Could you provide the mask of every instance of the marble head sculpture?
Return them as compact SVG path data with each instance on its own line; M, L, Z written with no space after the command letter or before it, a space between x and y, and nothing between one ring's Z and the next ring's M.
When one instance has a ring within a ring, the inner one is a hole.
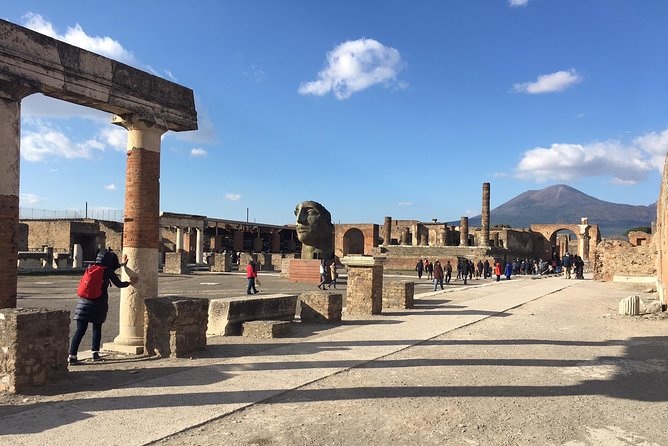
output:
M304 201L296 206L295 211L297 236L302 245L302 259L331 259L333 255L333 233L334 227L331 221L331 214L320 203L313 201Z

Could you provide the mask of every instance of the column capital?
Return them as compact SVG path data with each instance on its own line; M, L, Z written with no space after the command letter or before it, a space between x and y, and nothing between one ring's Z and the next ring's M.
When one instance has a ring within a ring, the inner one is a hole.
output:
M152 117L148 117L135 114L126 114L122 115L113 115L111 120L112 124L121 126L129 130L152 131L162 134L168 130L167 125L163 120Z

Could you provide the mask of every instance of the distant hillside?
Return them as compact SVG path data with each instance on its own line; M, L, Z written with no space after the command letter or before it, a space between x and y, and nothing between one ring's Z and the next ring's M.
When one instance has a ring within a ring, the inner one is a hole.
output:
M619 204L603 201L583 193L569 186L561 184L547 187L540 190L531 190L523 193L492 210L490 215L491 225L505 224L515 228L525 228L533 224L568 223L579 223L581 217L588 217L590 224L599 224L602 235L606 236L621 235L628 229L639 226L649 226L656 218L656 203L648 206ZM470 219L470 226L480 226L480 215Z

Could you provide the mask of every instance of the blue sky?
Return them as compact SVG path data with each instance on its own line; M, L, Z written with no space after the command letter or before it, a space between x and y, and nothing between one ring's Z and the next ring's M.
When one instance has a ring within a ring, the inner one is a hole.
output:
M329 209L336 223L381 223L386 214L396 219L451 220L481 212L481 183L492 182L492 208L525 191L563 182L600 199L617 203L650 204L658 198L661 171L668 144L668 2L627 0L329 1L266 1L134 2L132 7L100 2L1 1L1 17L175 81L195 90L200 131L166 135L162 141L161 210L245 221L247 207L252 221L276 224L293 223L295 203L316 199ZM56 210L92 208L122 210L124 201L125 131L110 124L110 116L35 95L23 100L21 206Z

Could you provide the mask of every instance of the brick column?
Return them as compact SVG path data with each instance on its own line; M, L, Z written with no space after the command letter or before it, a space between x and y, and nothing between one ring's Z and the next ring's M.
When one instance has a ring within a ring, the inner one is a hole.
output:
M17 268L19 204L20 151L20 100L27 95L28 91L21 88L5 85L0 85L0 308L15 308L17 295Z
M468 217L461 217L460 222L460 246L468 246L468 236L469 232Z
M391 234L392 218L388 216L384 217L383 235L384 240L382 245L387 246L391 245Z
M138 275L139 282L121 290L121 297L119 319L119 334L114 340L113 344L105 344L104 349L136 354L143 352L144 338L144 299L158 296L158 257L160 220L159 211L160 143L162 134L167 130L162 126L139 119L133 116L123 118L115 116L113 122L124 127L128 130L124 232L123 237L123 251L128 257L129 262L126 268L122 268L122 280L129 280L129 275Z
M371 315L380 314L382 310L383 282L383 265L386 258L354 256L346 256L341 259L341 263L347 266L348 272L348 278L346 304L346 315Z
M489 246L490 232L490 183L483 183L482 196L482 205L481 224L482 228L481 241L478 245L487 247Z
M203 229L201 228L196 228L196 248L195 250L196 258L195 262L199 264L204 262L203 257Z

